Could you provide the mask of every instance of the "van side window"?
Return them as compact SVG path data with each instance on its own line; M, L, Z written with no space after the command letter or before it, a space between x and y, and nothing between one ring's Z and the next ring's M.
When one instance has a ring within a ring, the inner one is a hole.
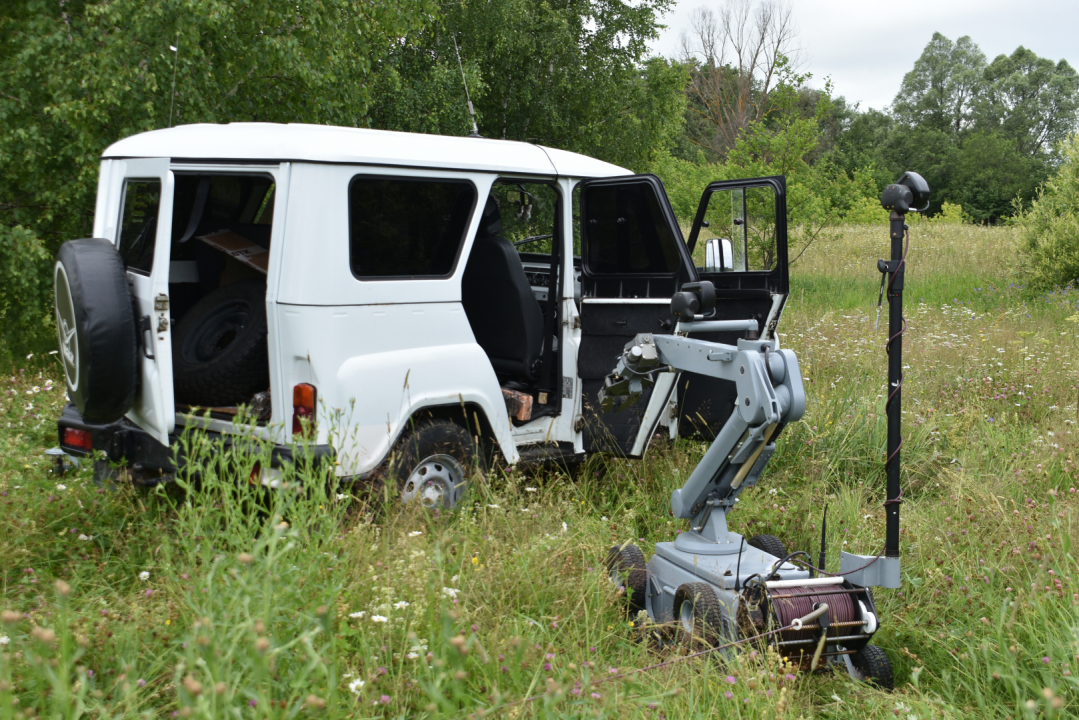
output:
M678 242L664 218L657 196L653 188L645 184L588 187L584 189L583 205L587 207L587 225L582 229L587 239L585 263L590 273L599 275L610 274L675 274L680 267L681 261L677 247Z
M127 269L147 274L152 271L162 184L156 179L132 179L126 181L125 186L120 228L119 253Z
M453 271L476 200L476 189L470 182L444 179L380 178L361 175L352 178L349 189L350 264L353 274L360 279L446 277Z

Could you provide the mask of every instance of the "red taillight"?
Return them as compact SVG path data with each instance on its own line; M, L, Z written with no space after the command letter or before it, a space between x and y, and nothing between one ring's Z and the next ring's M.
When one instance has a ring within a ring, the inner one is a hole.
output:
M92 451L92 438L90 432L86 430L70 427L66 427L63 431L62 445L79 448L86 451Z
M313 437L315 433L315 412L317 397L317 390L312 384L301 383L294 386L293 403L293 418L292 429L293 435L299 435L303 437Z

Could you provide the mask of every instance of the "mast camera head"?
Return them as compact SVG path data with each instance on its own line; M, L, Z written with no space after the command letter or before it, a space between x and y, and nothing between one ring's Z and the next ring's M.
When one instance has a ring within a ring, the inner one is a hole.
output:
M904 173L896 183L886 186L882 194L881 203L884 209L904 214L910 211L922 212L928 209L930 189L926 181L917 173L909 171Z
M714 285L709 281L699 281L701 282L683 284L681 291L676 293L672 296L671 307L672 314L681 322L691 322L702 319L704 315L710 314L714 311L716 303L716 296Z

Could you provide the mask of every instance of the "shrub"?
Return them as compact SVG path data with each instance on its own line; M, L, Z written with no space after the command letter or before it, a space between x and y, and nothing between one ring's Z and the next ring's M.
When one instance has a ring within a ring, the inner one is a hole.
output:
M1073 136L1062 149L1065 159L1056 175L1048 180L1038 191L1029 209L1019 215L1023 239L1027 251L1022 268L1031 287L1043 289L1069 284L1079 279L1079 136Z
M40 238L32 231L21 226L7 227L0 224L0 286L5 290L0 295L0 338L6 351L21 354L27 350L35 350L52 341L51 301L51 259Z

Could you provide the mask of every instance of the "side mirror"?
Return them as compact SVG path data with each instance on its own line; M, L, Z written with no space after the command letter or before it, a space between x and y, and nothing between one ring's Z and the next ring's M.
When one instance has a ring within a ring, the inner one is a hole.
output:
M706 241L705 252L705 261L704 272L721 272L733 270L733 253L731 241L726 238L713 238Z

